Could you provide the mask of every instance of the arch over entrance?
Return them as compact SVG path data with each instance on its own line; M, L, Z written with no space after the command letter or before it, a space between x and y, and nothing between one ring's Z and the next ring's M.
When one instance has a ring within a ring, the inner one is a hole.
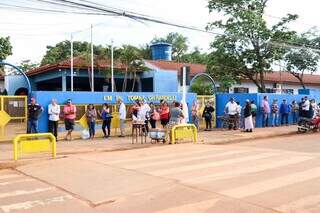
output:
M195 81L197 79L200 77L204 77L208 79L213 85L213 91L216 92L216 89L215 82L211 76L209 74L205 73L200 73L196 75L192 78L192 79L190 83L190 87L189 90L190 90L192 85Z
M27 76L21 69L16 66L6 62L0 61L0 65L4 65L9 66L13 68L19 72L19 73L23 75L26 81L28 86L27 91L27 95L30 97L32 90L30 82Z
M21 95L25 96L28 95L28 89L23 87L20 88L16 90L14 95L21 96Z

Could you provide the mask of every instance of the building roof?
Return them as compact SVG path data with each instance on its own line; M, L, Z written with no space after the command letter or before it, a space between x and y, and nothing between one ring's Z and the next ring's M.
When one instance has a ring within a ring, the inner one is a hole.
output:
M144 60L147 67L154 69L173 71L178 71L184 66L189 66L190 70L191 78L198 74L206 72L206 65L200 64L182 63L173 61L157 60ZM300 84L299 80L289 73L285 72L267 72L265 75L265 79L266 83L279 83L296 84ZM70 59L68 59L57 63L45 65L31 70L26 74L29 76L36 75L41 73L48 72L58 69L66 69L70 68ZM91 64L83 57L74 57L74 69L87 69L91 67ZM308 85L320 85L320 75L304 74L304 83ZM110 60L102 59L95 59L94 62L94 67L99 69L103 69L110 68L111 64ZM120 71L125 70L125 66L119 62L115 61L114 64L114 69ZM0 76L0 80L4 78L3 76ZM181 72L177 72L179 76ZM246 79L245 81L250 81Z
M71 59L67 59L60 62L54 64L50 64L44 65L34 69L30 70L27 74L29 76L35 75L51 71L58 69L67 69L71 67ZM89 62L83 57L74 57L73 64L74 65L74 69L86 69L91 68L91 64L90 60ZM102 59L95 59L94 62L94 67L95 69L99 68L102 69L111 68L111 62L110 60ZM125 70L125 66L124 65L120 63L115 61L114 64L114 69L119 70Z
M203 73L206 71L206 65L199 64L183 63L173 61L157 60L145 60L145 62L150 64L155 67L159 69L164 70L178 71L184 66L189 66L190 68L190 72L191 76L195 76L196 74ZM181 72L178 72L178 76L180 73Z
M300 86L300 81L291 74L287 72L283 72L275 71L273 72L269 72L265 73L265 82L268 83L276 83L295 84L299 84ZM320 84L320 75L304 74L303 80L305 84L310 85L315 85L319 86Z

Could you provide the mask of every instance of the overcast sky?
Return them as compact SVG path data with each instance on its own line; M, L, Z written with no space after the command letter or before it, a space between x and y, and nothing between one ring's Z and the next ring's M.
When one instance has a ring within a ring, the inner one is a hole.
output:
M209 44L212 40L212 36L205 33L184 30L152 23L142 23L122 18L103 16L69 15L37 13L28 13L5 9L0 4L0 36L10 36L13 47L13 55L6 60L13 63L18 63L22 60L30 59L35 62L40 62L41 58L45 54L47 45L53 45L62 40L70 39L71 32L82 31L74 34L75 40L90 41L90 24L95 25L93 38L94 44L107 44L113 39L117 46L124 44L140 45L147 43L155 36L161 37L170 32L178 32L183 34L189 38L189 45L193 47L197 46L205 50L209 49ZM206 8L207 0L116 0L92 0L106 5L129 10L157 17L163 18L169 21L204 28L209 21L220 19L221 17L216 14L209 15L208 9ZM291 26L294 30L303 31L317 25L320 17L318 9L319 3L315 0L306 0L302 1L290 0L270 0L268 5L267 16L269 22L272 23L279 20L275 17L280 17L288 13L294 13L299 15L301 19ZM0 3L19 4L32 5L32 1L24 0L0 0Z

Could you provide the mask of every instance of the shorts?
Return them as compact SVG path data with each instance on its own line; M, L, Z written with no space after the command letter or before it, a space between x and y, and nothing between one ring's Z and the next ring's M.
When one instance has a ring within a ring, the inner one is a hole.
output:
M67 131L72 130L74 130L75 121L74 120L66 119L65 122L65 128Z

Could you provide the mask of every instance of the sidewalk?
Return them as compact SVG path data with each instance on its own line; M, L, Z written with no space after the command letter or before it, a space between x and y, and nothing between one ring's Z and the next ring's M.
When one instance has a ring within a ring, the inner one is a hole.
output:
M139 143L135 144L131 144L131 137L129 136L124 138L114 137L106 139L98 138L94 140L75 140L70 142L64 141L57 141L57 157L64 157L73 154L96 152L106 152L146 148L158 146L163 146L168 145L163 143L151 144L149 138L147 138L147 143L143 144ZM297 130L297 126L290 126L286 127L268 128L261 129L257 129L252 133L246 133L239 130L235 131L229 131L217 129L209 132L202 131L198 133L198 143L203 144L210 144L214 145L223 144L235 143L257 139L261 139L273 137L284 136L296 134ZM0 143L0 169L5 167L16 166L12 159L13 152L11 143ZM18 162L29 162L35 160L39 160L39 157L33 158L35 156L29 156L27 155L22 157L21 161ZM51 155L41 154L41 159L49 159ZM190 142L192 141L183 141L179 143Z

